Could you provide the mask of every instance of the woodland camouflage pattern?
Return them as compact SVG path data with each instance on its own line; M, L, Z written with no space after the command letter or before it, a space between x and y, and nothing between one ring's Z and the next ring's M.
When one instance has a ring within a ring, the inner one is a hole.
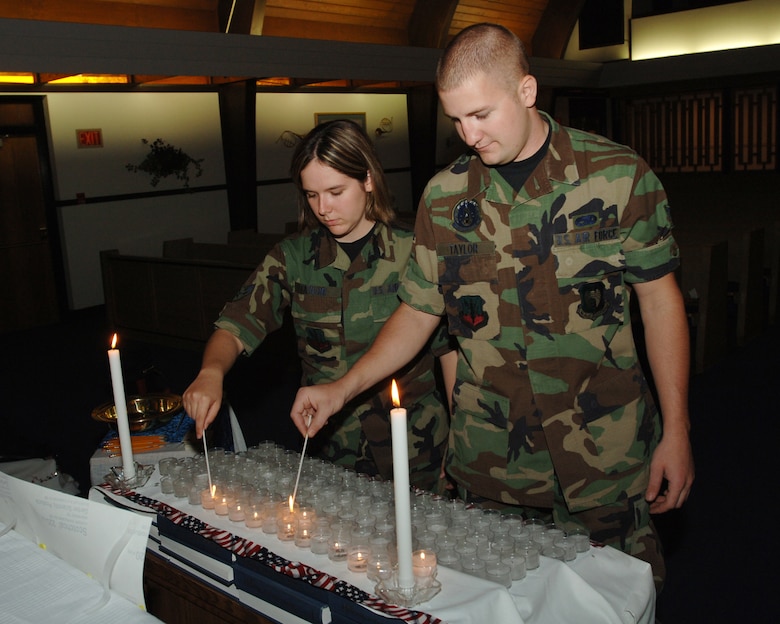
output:
M484 166L476 155L464 155L430 181L418 210L414 255L398 295L416 309L447 316L450 331L459 341L458 371L447 461L449 473L471 494L509 504L552 508L556 487L553 468L570 513L640 498L648 483L649 460L660 438L660 420L635 351L629 306L632 283L654 280L674 270L679 262L665 191L646 163L631 150L600 137L560 126L545 115L553 130L549 149L518 195L495 170Z
M245 344L247 355L258 347L266 335L282 326L285 310L289 309L293 318L302 370L302 385L321 384L339 379L367 350L386 320L400 304L397 291L411 252L413 236L409 230L378 224L358 257L352 262L326 229L321 228L285 239L273 249L248 279L232 301L225 306L216 325L236 335ZM434 357L449 350L446 331L440 331L417 358L394 376L399 386L402 404L408 409L409 432L410 482L424 489L436 489L447 438L449 421L434 378ZM309 444L319 455L332 462L352 467L360 472L392 479L392 456L389 414L391 406L390 378L358 397L329 419L329 423Z

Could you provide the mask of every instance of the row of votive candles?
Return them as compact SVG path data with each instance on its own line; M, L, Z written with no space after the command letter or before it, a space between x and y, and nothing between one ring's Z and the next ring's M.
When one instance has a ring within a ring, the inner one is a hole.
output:
M215 490L209 490L204 457L160 459L162 493L188 498L189 502L276 537L336 561L346 561L349 569L356 572L366 571L373 580L389 578L395 564L395 528L393 522L392 485L319 460L306 458L295 505L291 513L287 499L292 489L291 480L285 478L291 469L294 474L300 456L275 448L269 464L268 456L234 455L210 451ZM435 577L438 564L508 585L525 577L526 571L539 567L539 555L570 561L590 547L589 534L584 529L576 528L568 530L537 520L524 520L521 516L473 506L418 490L411 500L415 572L432 567L431 579ZM176 490L176 481L185 481ZM164 486L166 475L172 482ZM419 563L421 554L426 566Z

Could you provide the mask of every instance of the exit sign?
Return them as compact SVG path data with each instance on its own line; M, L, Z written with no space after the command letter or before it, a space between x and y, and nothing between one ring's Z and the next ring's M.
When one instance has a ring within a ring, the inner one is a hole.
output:
M77 129L76 131L77 141L78 148L90 148L103 147L102 129Z

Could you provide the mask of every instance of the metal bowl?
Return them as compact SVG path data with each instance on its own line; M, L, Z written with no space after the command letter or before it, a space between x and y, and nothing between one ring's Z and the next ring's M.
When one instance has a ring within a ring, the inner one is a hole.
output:
M180 395L166 393L127 397L127 408L129 427L132 433L142 432L156 428L167 423L178 413L182 410L182 399ZM115 405L113 401L101 405L92 410L91 417L97 421L107 423L112 429L117 430L117 417Z

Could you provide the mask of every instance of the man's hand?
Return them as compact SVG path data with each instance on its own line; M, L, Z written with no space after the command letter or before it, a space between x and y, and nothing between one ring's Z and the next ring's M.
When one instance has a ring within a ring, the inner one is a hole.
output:
M303 387L298 390L290 415L297 429L304 435L313 436L326 425L330 417L342 409L346 401L345 397L339 386L339 381L334 383ZM311 425L306 426L311 416Z
M692 452L687 431L673 432L664 432L664 435L651 460L649 484L645 494L646 500L650 502L650 512L654 514L663 513L673 509L681 507L688 497L694 480L695 473Z

